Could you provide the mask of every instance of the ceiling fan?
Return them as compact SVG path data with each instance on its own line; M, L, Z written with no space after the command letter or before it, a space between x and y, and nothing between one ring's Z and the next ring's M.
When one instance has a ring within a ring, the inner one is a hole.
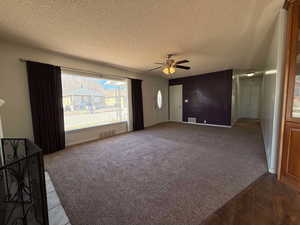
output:
M154 63L161 65L161 66L148 70L148 72L151 71L158 69L163 68L162 72L167 75L168 75L172 74L176 72L176 69L179 69L188 70L192 68L189 66L183 66L179 64L184 64L189 62L190 61L186 59L177 61L171 58L176 54L168 54L166 58L165 62L159 63Z

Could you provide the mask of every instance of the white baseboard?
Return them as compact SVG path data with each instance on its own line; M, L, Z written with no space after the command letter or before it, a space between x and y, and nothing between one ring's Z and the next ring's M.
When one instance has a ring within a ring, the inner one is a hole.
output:
M230 128L233 126L229 125L223 125L213 124L203 123L199 123L187 122L183 121L180 123L190 124L204 126L220 127L226 128Z
M277 174L277 170L276 169L271 167L271 168L268 169L269 173L273 174Z

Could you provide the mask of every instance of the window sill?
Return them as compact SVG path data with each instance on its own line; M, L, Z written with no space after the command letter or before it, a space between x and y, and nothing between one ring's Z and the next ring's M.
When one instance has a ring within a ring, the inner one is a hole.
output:
M114 125L120 124L124 124L126 123L127 125L128 121L121 121L119 122L111 123L100 125L87 127L75 129L70 130L66 130L65 133L66 134L70 133L74 133L85 130L94 129L100 128L102 127Z

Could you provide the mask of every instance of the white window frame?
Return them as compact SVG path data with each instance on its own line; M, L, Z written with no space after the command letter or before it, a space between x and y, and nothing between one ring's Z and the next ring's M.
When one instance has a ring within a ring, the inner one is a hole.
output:
M162 90L160 89L158 89L156 93L155 100L155 104L158 110L162 110L163 108L163 99ZM159 105L159 94L160 95L160 99L161 101Z

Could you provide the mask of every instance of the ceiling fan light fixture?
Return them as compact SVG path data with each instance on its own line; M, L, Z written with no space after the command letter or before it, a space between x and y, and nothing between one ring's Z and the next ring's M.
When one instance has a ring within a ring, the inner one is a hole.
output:
M169 75L175 73L176 71L175 67L171 66L172 67L166 67L163 69L163 73L167 75Z

